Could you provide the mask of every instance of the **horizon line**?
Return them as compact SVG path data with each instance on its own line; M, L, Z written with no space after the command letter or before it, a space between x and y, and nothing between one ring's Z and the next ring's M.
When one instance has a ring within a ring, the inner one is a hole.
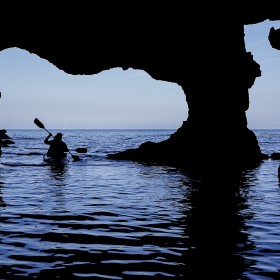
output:
M48 130L87 130L178 130L180 127L176 128L48 128ZM4 128L2 129L11 130L41 130L41 128ZM280 130L280 126L279 128L248 128L251 130Z

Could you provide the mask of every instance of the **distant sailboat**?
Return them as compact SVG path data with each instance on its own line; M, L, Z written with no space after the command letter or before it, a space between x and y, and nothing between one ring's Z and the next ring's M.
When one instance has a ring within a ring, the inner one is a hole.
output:
M68 129L66 123L66 119L65 121L64 130Z

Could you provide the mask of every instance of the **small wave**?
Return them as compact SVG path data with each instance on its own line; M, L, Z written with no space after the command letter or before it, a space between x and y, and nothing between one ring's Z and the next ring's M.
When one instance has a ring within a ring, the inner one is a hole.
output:
M31 152L29 153L16 153L16 155L25 155L29 156L36 155L44 155L44 153L35 152Z
M9 144L5 144L1 146L3 147L1 148L6 148L4 149L9 148L14 148L17 146Z
M31 167L38 166L46 166L49 164L43 163L36 164L32 163L28 164L29 163L5 163L1 162L2 165L11 166L17 166L15 167L20 166L33 166Z

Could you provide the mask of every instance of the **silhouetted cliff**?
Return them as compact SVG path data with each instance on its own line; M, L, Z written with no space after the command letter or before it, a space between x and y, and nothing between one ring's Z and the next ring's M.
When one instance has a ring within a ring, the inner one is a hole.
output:
M231 168L257 164L265 157L261 152L255 135L247 126L246 112L249 106L248 89L253 86L255 79L261 75L260 67L251 54L246 52L244 40L244 25L257 23L266 20L280 20L280 16L274 16L275 7L255 4L250 9L238 8L235 13L229 8L201 7L166 6L164 10L146 7L127 7L123 11L111 9L110 13L97 7L90 12L84 10L85 14L79 14L77 18L71 13L42 15L38 13L33 19L31 12L28 16L28 23L21 19L17 25L2 25L0 50L13 47L22 48L45 59L67 73L75 75L81 74L90 75L117 67L145 70L153 79L177 83L184 91L189 111L181 127L167 140L160 143L144 143L138 148L107 156L113 159L125 159L178 166L200 170L216 165L223 166L228 164ZM272 47L279 48L278 32L274 30L270 37Z

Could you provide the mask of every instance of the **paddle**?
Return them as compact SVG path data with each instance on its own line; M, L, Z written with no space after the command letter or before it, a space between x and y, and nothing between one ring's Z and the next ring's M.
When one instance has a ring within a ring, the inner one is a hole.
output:
M68 151L71 155L74 161L82 160L81 159L79 156L75 155L73 155L68 149Z
M87 148L79 148L75 149L76 152L81 153L87 153Z
M42 122L37 119L39 118L35 118L34 121L34 122L38 127L43 129L47 131L50 135L51 134L45 127ZM75 151L79 153L85 153L87 152L87 148L77 148ZM82 160L81 159L79 156L75 155L74 155L69 151L68 151L71 155L74 161Z

